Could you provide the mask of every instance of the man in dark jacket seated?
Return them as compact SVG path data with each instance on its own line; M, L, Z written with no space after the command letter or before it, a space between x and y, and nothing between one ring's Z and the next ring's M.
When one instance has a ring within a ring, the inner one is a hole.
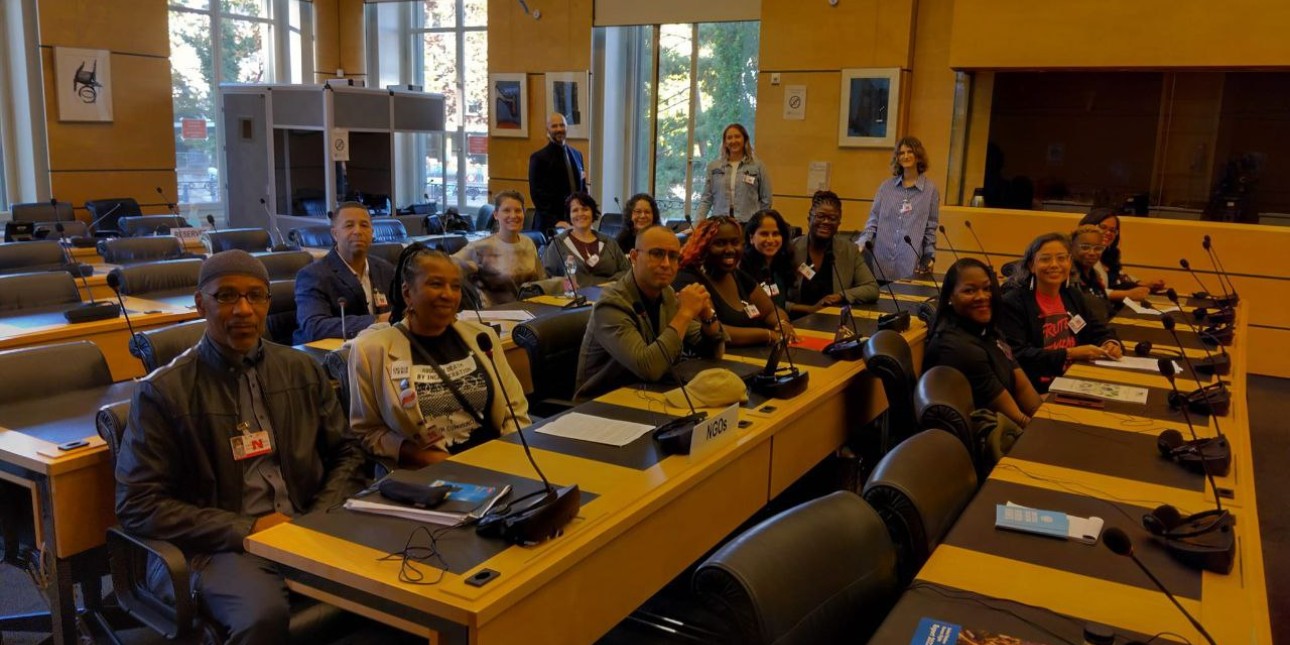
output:
M371 216L366 206L357 202L342 202L333 216L331 232L336 244L325 257L310 264L297 275L295 285L296 310L298 326L293 335L293 343L300 344L328 338L352 337L374 323L388 321L388 290L394 276L394 268L387 260L367 255L373 240Z
M262 339L270 299L268 274L262 263L242 250L218 252L202 264L195 306L206 321L206 332L200 343L138 383L116 466L116 513L124 529L133 534L172 542L188 556L193 589L210 616L226 628L230 643L288 643L288 603L285 583L275 564L243 552L243 539L301 514L340 503L361 486L362 453L325 373L308 355Z

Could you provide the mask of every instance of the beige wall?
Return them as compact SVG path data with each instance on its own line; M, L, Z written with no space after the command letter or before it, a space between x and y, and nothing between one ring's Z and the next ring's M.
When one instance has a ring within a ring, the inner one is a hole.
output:
M48 140L51 192L58 199L76 204L78 218L89 217L82 207L87 198L134 197L148 214L168 212L156 188L160 187L172 199L176 198L175 156L169 56L168 15L165 0L39 0L37 5ZM67 123L59 122L54 64L54 46L111 50L113 123Z

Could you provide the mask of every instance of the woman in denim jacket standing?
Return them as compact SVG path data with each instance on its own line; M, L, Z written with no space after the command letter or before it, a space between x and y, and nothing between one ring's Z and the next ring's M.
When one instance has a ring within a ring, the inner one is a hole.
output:
M771 207L771 182L765 167L753 154L753 147L746 129L741 124L733 123L724 128L722 152L719 158L709 163L705 172L705 182L696 217L700 223L711 213L733 216L745 224L755 212Z

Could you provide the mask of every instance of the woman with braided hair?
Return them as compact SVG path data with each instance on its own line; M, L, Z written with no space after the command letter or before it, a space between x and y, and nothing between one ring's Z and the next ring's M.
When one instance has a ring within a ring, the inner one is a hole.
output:
M842 206L840 198L831 191L817 191L812 198L807 234L795 239L792 244L798 284L789 297L790 311L796 315L812 313L823 307L875 302L879 296L879 288L858 247L836 235L841 222Z

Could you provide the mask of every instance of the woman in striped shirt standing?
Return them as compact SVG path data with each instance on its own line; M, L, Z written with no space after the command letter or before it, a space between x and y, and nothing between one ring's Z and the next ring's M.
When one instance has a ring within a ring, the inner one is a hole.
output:
M873 260L880 272L878 278L890 281L908 278L919 272L931 272L934 263L937 227L939 223L939 191L925 174L928 166L927 154L921 142L915 137L907 136L900 139L895 147L890 165L894 178L886 180L878 187L868 220L858 242L861 248L871 239L874 249Z

